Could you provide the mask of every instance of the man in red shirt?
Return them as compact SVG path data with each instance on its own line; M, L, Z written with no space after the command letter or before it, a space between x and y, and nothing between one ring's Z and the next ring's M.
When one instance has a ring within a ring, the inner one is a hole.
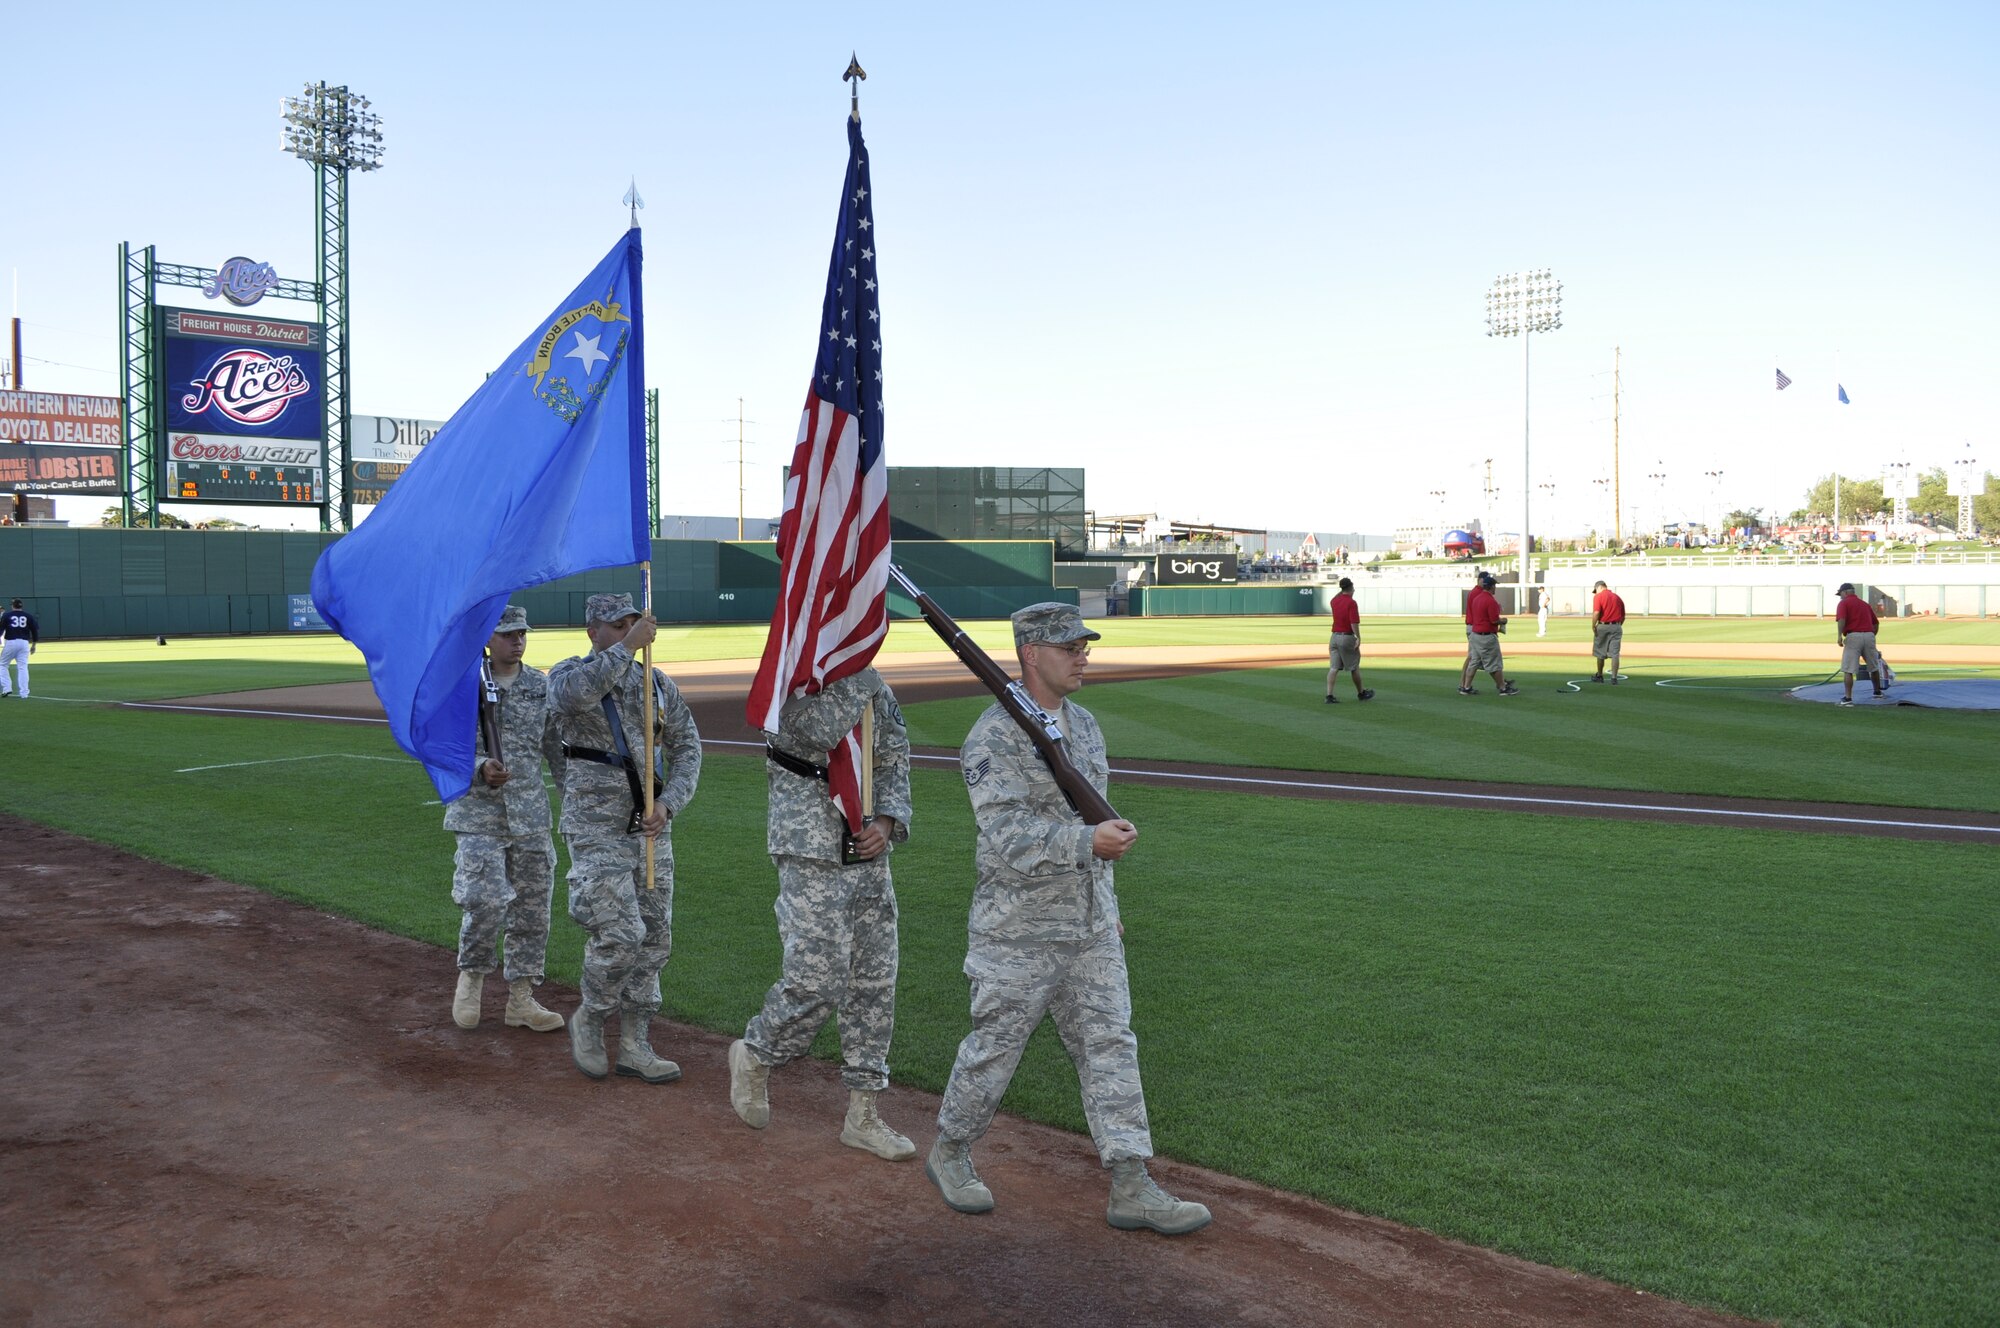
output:
M1360 648L1358 627L1360 616L1353 594L1352 580L1344 577L1338 582L1340 592L1331 600L1332 632L1330 640L1330 665L1327 677L1325 701L1330 704L1338 702L1334 693L1339 673L1346 670L1350 674L1359 701L1373 699L1375 691L1363 687L1359 666Z
M1468 652L1462 671L1460 694L1469 696L1478 694L1471 684L1476 673L1482 670L1492 674L1498 695L1508 696L1518 694L1518 688L1505 680L1501 653L1496 635L1505 631L1507 620L1500 615L1497 600L1492 591L1497 582L1491 572L1481 571L1469 596L1465 616Z
M1842 583L1836 592L1841 596L1836 613L1837 643L1841 645L1844 692L1840 705L1851 706L1857 664L1865 660L1871 670L1875 696L1882 696L1886 688L1882 662L1876 643L1879 620L1873 609L1856 592L1852 583Z
M1606 582L1599 580L1594 584L1593 609L1593 654L1596 666L1595 683L1604 683L1606 659L1610 660L1611 684L1616 685L1619 680L1619 658L1621 651L1625 606L1622 598L1610 590Z

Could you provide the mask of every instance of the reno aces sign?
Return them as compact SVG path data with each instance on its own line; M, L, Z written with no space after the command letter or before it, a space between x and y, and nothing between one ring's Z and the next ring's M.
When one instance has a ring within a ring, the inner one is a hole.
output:
M231 314L164 308L159 311L164 419L166 431L270 438L321 439L324 426L324 334L322 326Z

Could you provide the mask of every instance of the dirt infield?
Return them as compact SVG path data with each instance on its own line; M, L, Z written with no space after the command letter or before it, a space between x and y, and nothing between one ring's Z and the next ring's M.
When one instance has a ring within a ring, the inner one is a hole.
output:
M1744 1322L1329 1208L1188 1166L1157 1164L1168 1185L1215 1208L1214 1225L1179 1242L1109 1229L1101 1216L1106 1183L1084 1138L1002 1117L980 1157L1002 1207L984 1219L948 1213L915 1163L887 1164L836 1142L844 1098L833 1066L802 1062L776 1077L772 1127L746 1130L727 1108L723 1037L659 1021L653 1040L687 1071L677 1086L585 1081L569 1064L564 1038L499 1027L500 983L489 984L485 1023L468 1033L449 1022L450 955L222 882L115 853L31 824L0 817L11 851L0 869L6 1067L0 1098L0 1323L11 1325L405 1324L838 1325L967 1324L1715 1325ZM937 1098L897 1089L884 1112L928 1145ZM551 986L543 997L567 1013L575 993Z

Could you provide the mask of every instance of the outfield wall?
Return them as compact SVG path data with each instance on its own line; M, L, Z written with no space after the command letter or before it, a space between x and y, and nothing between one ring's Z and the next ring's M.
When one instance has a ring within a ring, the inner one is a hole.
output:
M1873 568L1884 579L1871 581L1852 574L1827 581L1823 571L1810 580L1773 584L1733 577L1714 582L1692 580L1684 569L1679 581L1663 584L1604 573L1634 616L1707 616L1830 617L1836 606L1835 585L1850 579L1880 612L1890 615L2000 616L2000 584L1972 577L1932 580L1946 569L1917 566ZM1134 587L1128 603L1132 616L1326 615L1335 587L1327 583L1275 586L1207 587ZM1422 578L1399 578L1347 568L1366 616L1459 616L1471 581L1470 573L1460 570ZM1595 573L1580 581L1574 570L1556 572L1541 590L1557 614L1589 614ZM1503 613L1533 612L1534 604L1519 608L1514 584L1497 587ZM1979 570L1985 579L1993 576L1991 568Z
M0 601L19 596L49 638L273 633L297 629L298 597L309 595L312 569L322 551L340 536L311 532L0 528ZM1076 603L1076 590L1054 588L1054 545L1044 541L896 542L898 563L954 617L969 619L1002 617L1027 604L1051 599ZM774 543L655 539L652 546L655 609L662 622L768 622L778 598L778 567ZM581 625L585 598L600 591L639 593L638 569L620 567L561 579L513 596L538 626ZM915 603L892 591L889 606L893 616L916 617Z

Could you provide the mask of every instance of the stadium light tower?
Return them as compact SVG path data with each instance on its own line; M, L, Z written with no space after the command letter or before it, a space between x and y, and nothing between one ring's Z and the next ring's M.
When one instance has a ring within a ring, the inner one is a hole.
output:
M1524 612L1533 578L1530 500L1533 487L1530 452L1529 333L1556 331L1561 325L1561 285L1547 268L1497 276L1487 294L1487 336L1520 336L1523 344L1524 414L1524 465L1521 507L1519 608Z
M1891 521L1898 527L1907 525L1909 520L1909 492L1911 485L1912 463L1905 459L1888 462L1885 466L1885 490L1892 503Z
M351 454L350 439L349 313L348 172L379 169L383 152L382 119L370 111L370 100L347 89L310 81L300 95L281 99L281 148L315 167L317 198L319 316L326 335L325 434L327 445L327 501L321 508L321 529L352 529L353 513L347 482Z
M1598 487L1601 504L1611 499L1611 489L1612 479L1608 476L1594 478L1592 483ZM1614 529L1617 524L1616 519L1615 502L1612 510Z
M1655 464L1655 468L1647 477L1653 486L1656 509L1656 533L1663 537L1664 533L1666 512L1664 494L1665 483L1668 478L1663 459L1658 459Z
M1959 540L1973 539L1976 532L1973 511L1973 500L1984 492L1984 476L1968 439L1963 454L1952 462L1948 481L1947 494L1958 499L1956 530Z
M1702 472L1710 482L1713 512L1713 523L1709 524L1708 533L1712 538L1722 515L1720 510L1721 498L1721 481L1724 472L1719 468Z
M1447 491L1441 488L1429 490L1430 496L1438 502L1438 513L1435 540L1435 546L1441 552L1446 529L1446 503Z

